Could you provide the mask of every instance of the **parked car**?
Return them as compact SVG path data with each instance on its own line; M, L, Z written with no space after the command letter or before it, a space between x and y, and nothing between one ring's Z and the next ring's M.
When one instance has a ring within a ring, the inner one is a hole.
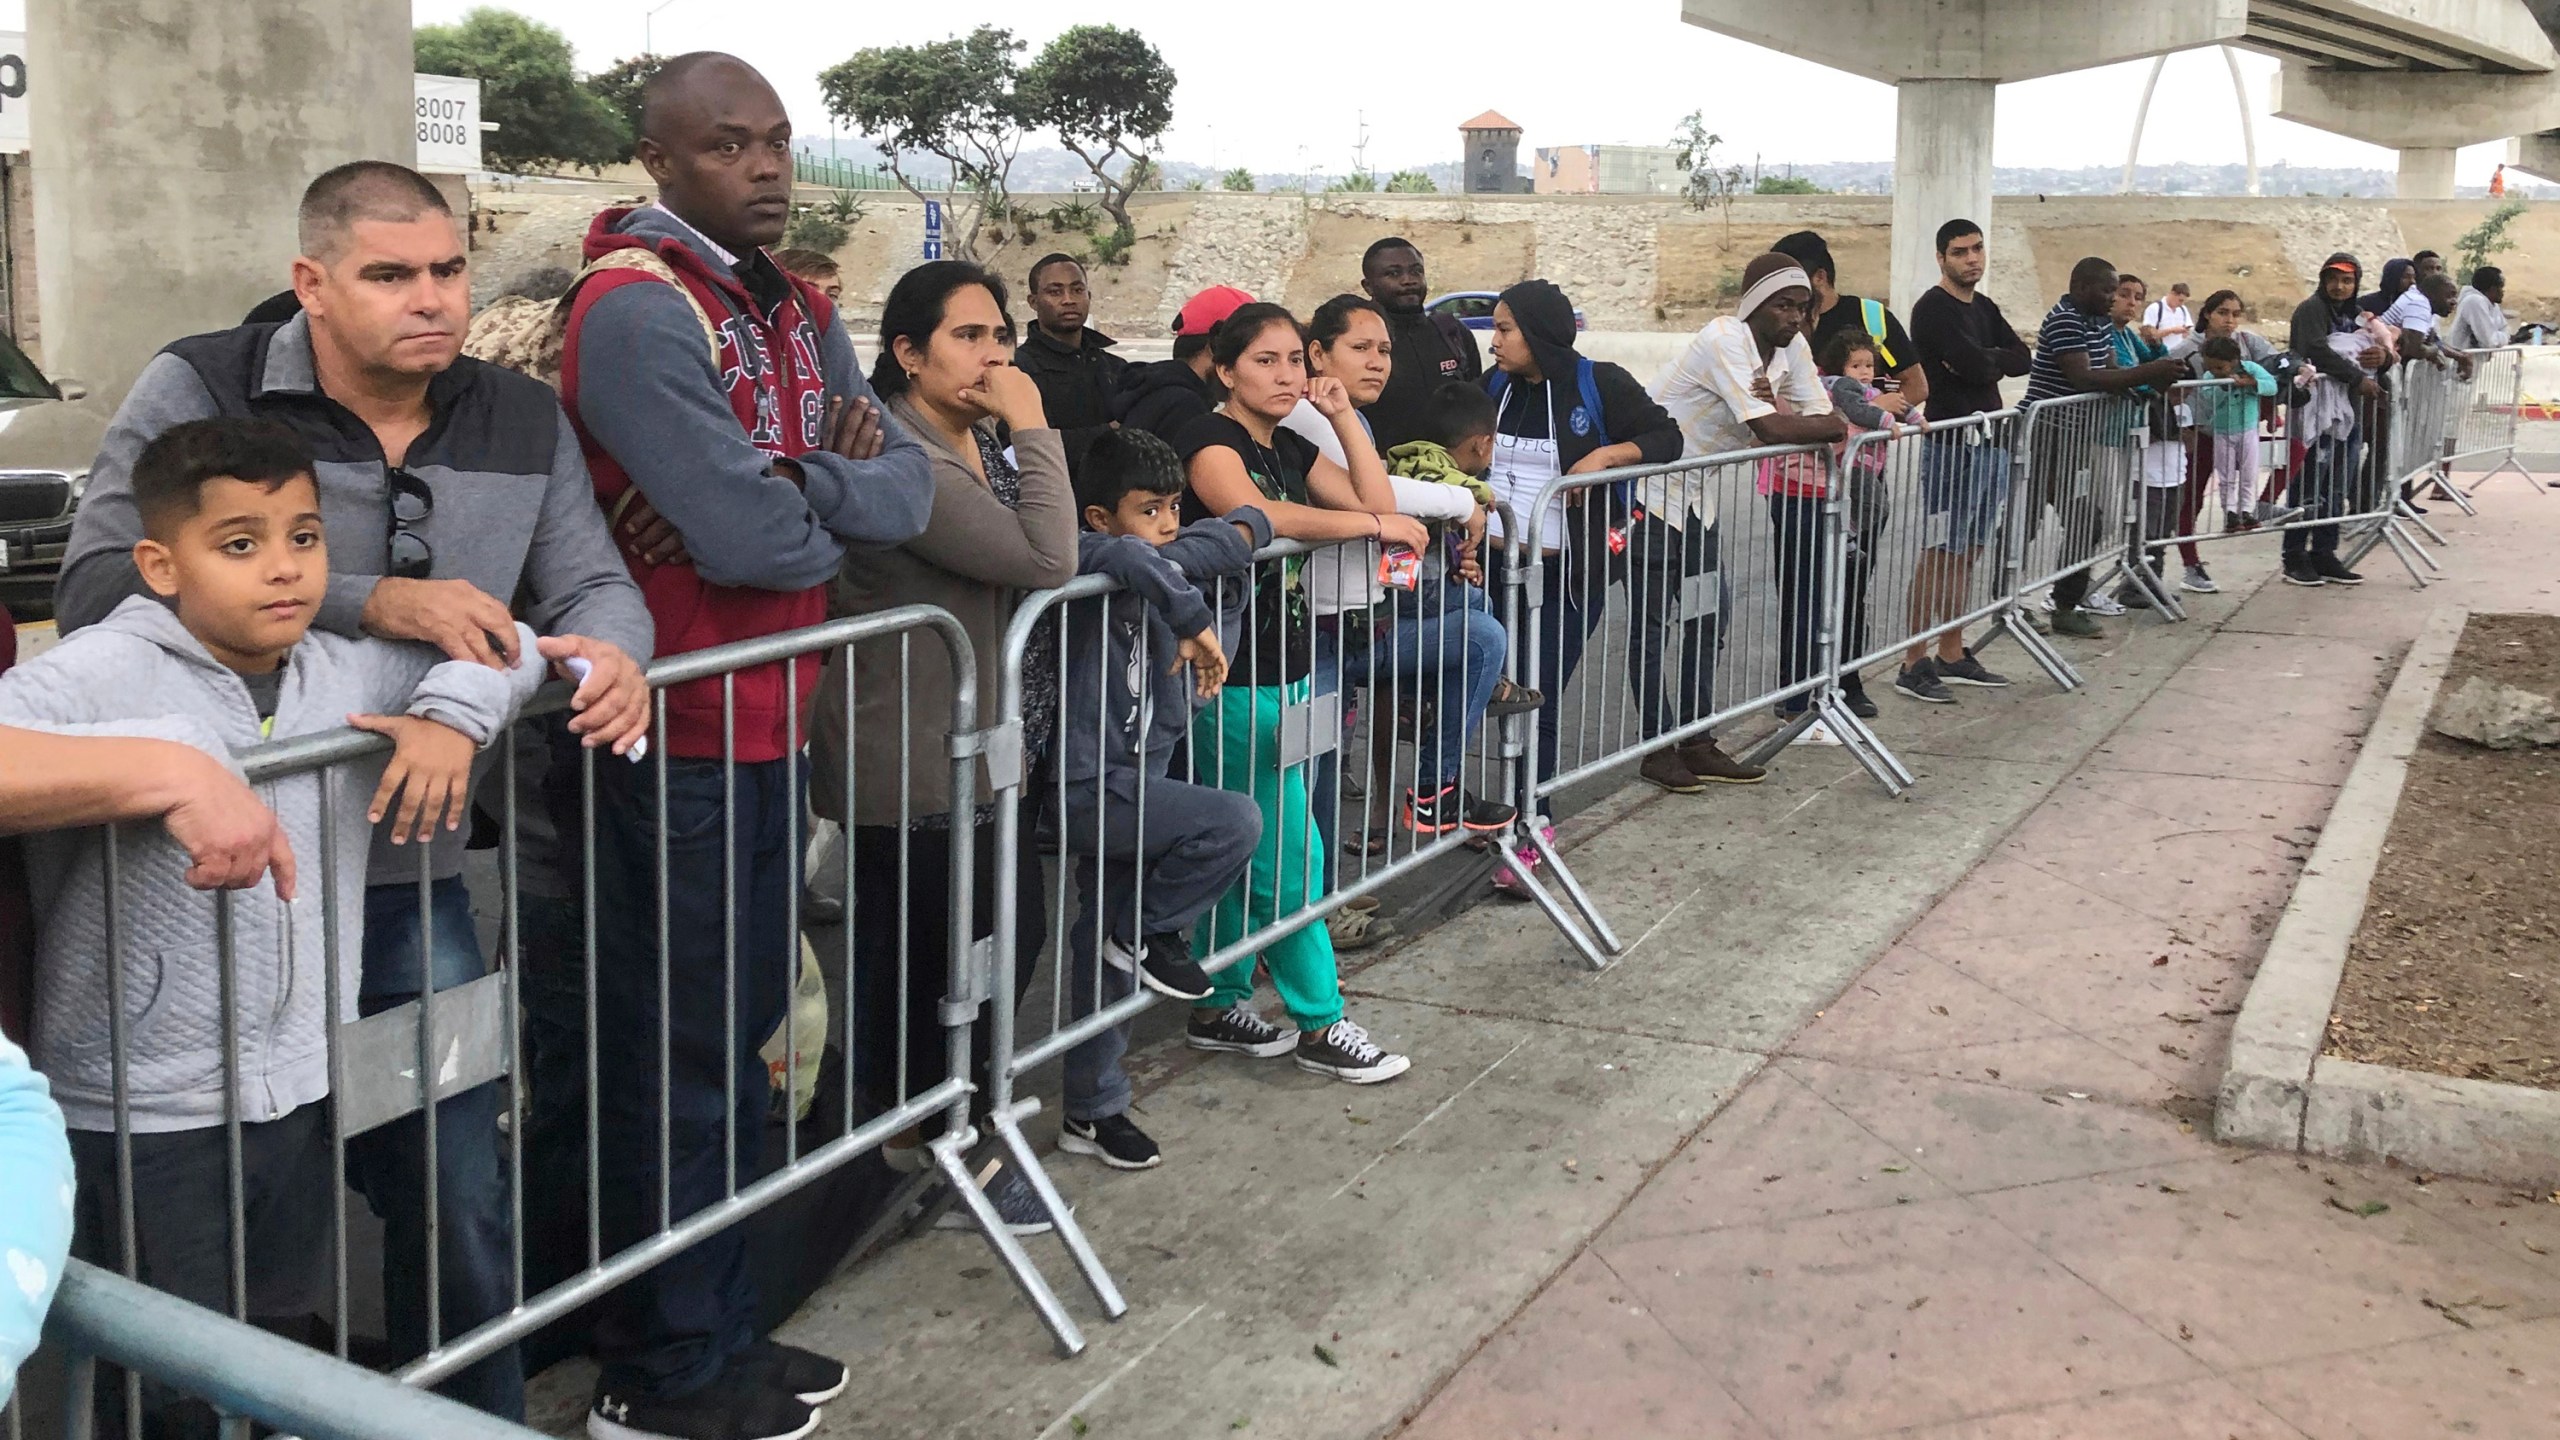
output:
M1462 291L1448 293L1432 298L1425 307L1430 313L1451 315L1472 330L1489 331L1493 328L1493 311L1500 294L1495 291ZM1584 311L1578 305L1574 311L1576 330L1580 331L1588 329Z
M49 379L15 344L0 336L0 604L22 621L50 618L53 595L76 510L104 428L103 417L76 403L88 394L78 381Z

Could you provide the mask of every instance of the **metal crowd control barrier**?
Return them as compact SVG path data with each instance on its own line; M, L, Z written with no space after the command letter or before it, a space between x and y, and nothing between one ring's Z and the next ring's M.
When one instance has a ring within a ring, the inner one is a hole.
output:
M226 1433L247 1433L241 1422L310 1440L534 1440L538 1433L204 1309L82 1262L68 1265L46 1324L47 1339L65 1361L59 1434L66 1440L80 1440L91 1432L91 1399L99 1363L114 1365L202 1401L227 1420ZM7 1440L25 1440L23 1390L8 1408Z
M1912 658L1982 622L2003 620L2012 604L2006 539L2018 475L2019 412L2006 410L1865 437L1850 464L1848 517L1851 546L1864 557L1851 563L1852 586L1844 597L1842 680L1888 661Z
M351 729L284 741L245 754L247 776L276 804L283 786L318 792L317 846L304 859L299 914L317 892L321 963L305 966L270 889L210 895L216 955L138 955L126 925L138 863L171 884L165 856L98 831L105 900L105 1014L37 1016L35 1061L46 1070L92 1027L113 1078L113 1132L89 1132L112 1153L82 1183L99 1187L83 1249L146 1284L160 1283L151 1246L138 1244L137 1147L165 1157L175 1136L134 1129L136 1043L159 1036L184 958L204 967L220 1000L219 1141L195 1163L220 1166L222 1203L203 1215L155 1214L151 1225L220 1227L227 1256L191 1297L238 1320L316 1318L342 1360L352 1349L350 1172L386 1220L384 1298L400 1380L419 1387L448 1381L552 1322L921 1126L943 1126L918 1154L981 1232L1067 1353L1082 1339L969 1170L972 1040L995 946L973 935L974 828L914 813L915 778L902 747L894 775L857 775L850 743L842 796L893 794L897 824L866 828L878 874L946 873L943 913L911 916L912 896L869 896L856 887L857 848L846 848L843 989L894 993L895 1023L875 1029L849 1004L833 1133L804 1149L798 1123L784 1123L778 1167L759 1164L770 1100L760 1010L793 1075L812 1044L796 1000L817 957L800 937L801 761L740 759L742 740L800 755L805 671L832 654L847 716L864 701L852 651L894 646L896 727L949 758L950 794L967 804L981 752L973 648L956 618L934 607L910 606L669 658L650 668L655 708L647 758L632 763L577 746L562 728L548 753L520 722L482 776L480 803L498 813L495 891L474 924L438 902L454 881L446 833L412 846L413 875L374 874L351 896L335 862L381 771L386 741ZM326 1160L281 1163L268 1075L243 1069L244 1032L264 1056L289 1012L243 1013L243 974L265 987L273 961L285 994L316 983L329 1098L314 1121ZM389 952L416 926L403 1004L349 991L361 972L349 918L380 907L409 913L371 937ZM916 716L905 683L922 638L955 678L948 715ZM718 758L671 761L667 691L687 686L695 732L716 715ZM574 1253L530 1252L528 1180L551 1210L580 1211ZM741 715L739 679L750 671L780 676L781 710ZM453 960L492 914L501 963L467 977ZM125 1375L123 1433L142 1434L142 1377ZM744 832L739 804L751 788L766 796L758 835ZM253 905L255 944L281 956L244 952L239 917ZM1035 1157L1017 1150L1015 1163L1055 1203ZM560 711L568 689L554 685L526 713ZM528 889L523 871L547 860L554 882ZM881 1065L894 1047L894 1078L860 1087ZM670 811L671 777L690 808Z
M2511 346L2472 355L2474 370L2467 396L2456 414L2451 443L2438 476L2437 492L2462 504L2500 473L2512 470L2538 493L2549 489L2516 459L2516 444L2524 397L2522 382L2524 349ZM2464 490L2451 481L2456 462L2492 458L2497 462Z
M1055 821L1061 864L1044 930L1053 942L1043 1034L1027 1038L1017 1000L1039 955L1012 953L1024 903L1016 870L1001 866L995 876L995 931L1004 940L993 989L990 1125L1036 1178L1023 1122L1041 1107L1021 1086L1033 1070L1065 1056L1072 1087L1084 1073L1078 1053L1118 1055L1117 1031L1160 999L1135 979L1148 940L1179 937L1213 975L1241 968L1248 987L1256 957L1362 895L1485 837L1481 805L1509 791L1507 757L1487 751L1481 714L1504 671L1508 647L1478 585L1457 577L1451 554L1425 557L1411 589L1361 583L1380 562L1374 546L1278 542L1255 555L1248 573L1194 577L1216 615L1229 670L1215 706L1203 708L1195 671L1165 672L1148 658L1146 604L1109 575L1088 575L1024 601L1005 636L996 727L1008 756L1048 755L1040 775L1016 760L994 776L997 853L1015 854L1023 842L1025 809ZM1044 1180L1042 1189L1069 1253L1109 1316L1128 1308L1107 1269ZM1203 777L1226 792L1249 784L1263 821L1249 836L1233 825L1234 804L1204 804ZM1071 701L1072 682L1035 704L1031 681L1042 673L1093 677L1089 710ZM1167 686L1179 694L1182 736L1158 748L1155 716ZM1340 761L1357 755L1365 788L1356 807L1344 802ZM1361 601L1319 616L1310 593ZM1345 725L1346 696L1366 696L1357 725ZM1136 752L1116 748L1131 722L1139 727ZM1127 967L1104 964L1110 948Z

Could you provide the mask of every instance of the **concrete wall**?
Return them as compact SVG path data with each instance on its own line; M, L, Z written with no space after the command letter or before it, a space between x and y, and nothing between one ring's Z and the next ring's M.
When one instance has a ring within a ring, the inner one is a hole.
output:
M319 170L356 158L413 158L411 13L407 0L29 0L29 47L53 59L49 81L31 96L38 266L48 369L88 381L97 407L117 404L148 357L174 337L234 323L253 302L283 287L295 248L293 215L301 190Z

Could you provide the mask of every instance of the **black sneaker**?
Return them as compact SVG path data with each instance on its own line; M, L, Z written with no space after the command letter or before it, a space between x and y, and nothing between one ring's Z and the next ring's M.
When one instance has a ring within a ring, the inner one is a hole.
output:
M1925 657L1919 661L1902 669L1894 682L1894 688L1908 698L1934 704L1953 704L1956 698L1938 676L1938 662L1932 657Z
M843 1393L849 1383L849 1368L834 1358L765 1338L753 1342L729 1363L757 1376L773 1388L789 1393L806 1405L819 1406Z
M2128 609L2153 609L2153 602L2148 591L2137 585L2127 584L2116 589L2114 597L2118 604Z
M1195 1001L1210 994L1213 986L1209 976L1191 957L1187 943L1177 935L1148 937L1143 955L1134 956L1115 939L1105 938L1101 951L1102 962L1125 976L1134 972L1145 988L1170 998Z
M1434 835L1461 829L1479 833L1495 832L1508 828L1516 812L1512 807L1465 795L1453 781L1434 796L1425 797L1408 790L1405 807L1405 821L1407 828L1417 834Z
M2322 580L2327 583L2353 586L2363 583L2363 577L2350 569L2332 552L2315 552L2309 556L2310 565Z
M1859 719L1872 719L1880 717L1880 708L1868 695L1862 684L1854 680L1842 686L1842 699L1849 711Z
M1296 1064L1302 1069L1355 1084L1371 1084L1391 1079L1409 1070L1410 1058L1382 1050L1363 1028L1346 1018L1338 1020L1319 1032L1300 1032L1296 1047Z
M1961 685L1982 688L2008 688L2012 682L2005 677L1986 668L1970 652L1955 662L1936 660L1931 662L1933 675L1944 685Z
M589 1440L799 1440L815 1431L820 1417L816 1408L768 1384L745 1367L731 1366L710 1384L686 1396L665 1400L624 1396L600 1385L585 1423Z
M1162 1158L1159 1146L1123 1113L1085 1122L1068 1118L1061 1127L1060 1148L1066 1152L1094 1157L1113 1169L1136 1170L1158 1167Z
M1273 1026L1242 1004L1206 1017L1196 1010L1187 1022L1186 1041L1194 1049L1267 1058L1288 1054L1298 1044L1298 1033Z
M2327 583L2320 571L2313 566L2307 555L2289 556L2284 560L2282 578L2285 583L2299 586L2314 587Z

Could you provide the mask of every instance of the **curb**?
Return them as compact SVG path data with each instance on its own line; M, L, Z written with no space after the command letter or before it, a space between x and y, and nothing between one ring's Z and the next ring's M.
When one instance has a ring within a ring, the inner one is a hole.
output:
M2469 613L2462 606L2435 609L2409 651L2385 699L2261 962L2235 1024L2215 1112L2215 1133L2221 1141L2348 1160L2394 1160L2427 1170L2538 1184L2560 1179L2560 1094L2525 1087L2457 1078L2323 1057L2330 1012L2414 753Z

